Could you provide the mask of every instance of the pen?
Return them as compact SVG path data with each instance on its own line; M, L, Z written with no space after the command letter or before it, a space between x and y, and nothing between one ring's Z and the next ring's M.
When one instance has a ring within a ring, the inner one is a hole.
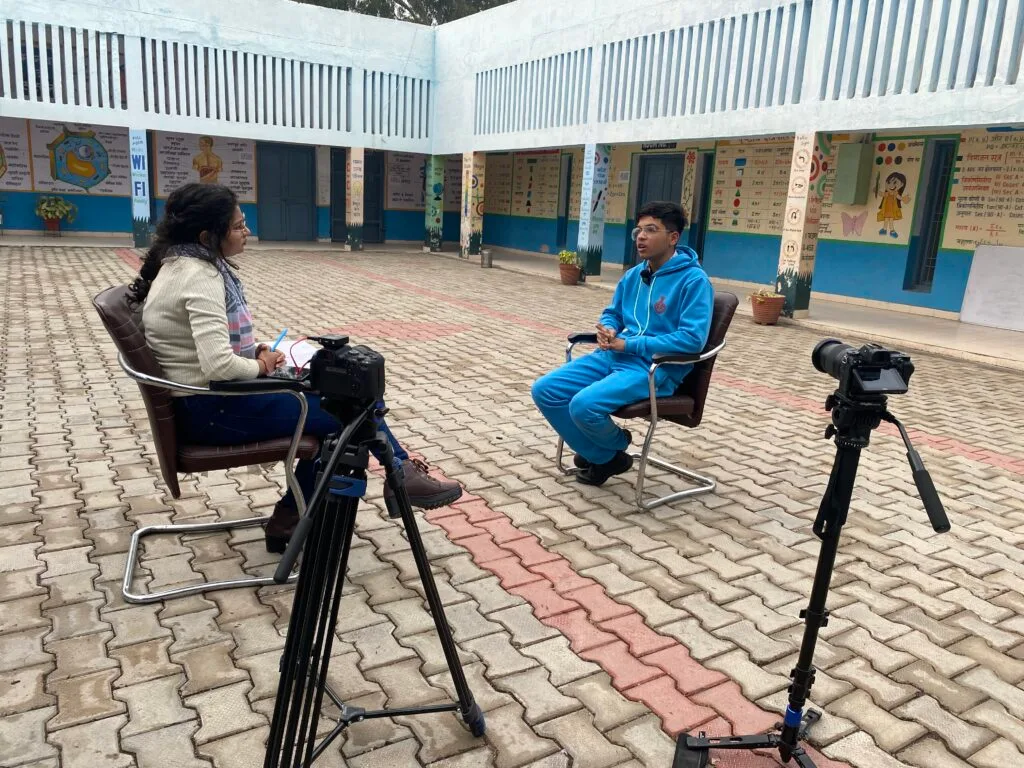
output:
M285 328L281 332L274 343L271 347L271 351L275 351L280 343L285 337L288 330L289 329Z

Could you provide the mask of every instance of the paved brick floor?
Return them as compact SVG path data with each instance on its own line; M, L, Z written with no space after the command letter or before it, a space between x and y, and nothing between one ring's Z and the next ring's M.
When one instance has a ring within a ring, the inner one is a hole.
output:
M320 760L324 766L670 766L674 733L692 728L720 734L769 728L784 702L817 550L810 528L832 459L821 403L834 384L808 362L817 336L795 328L761 328L739 318L717 371L701 429L667 428L661 440L665 455L718 477L716 494L643 514L635 511L629 474L598 489L579 486L553 470L553 437L529 401L530 383L560 360L565 331L591 327L608 293L426 256L262 250L245 258L243 274L262 338L285 326L308 333L338 327L388 357L390 421L403 443L468 489L460 504L424 515L421 525L472 686L489 719L487 739L475 740L449 714L359 723ZM129 536L141 524L269 513L283 485L280 467L223 472L186 480L180 501L164 492L138 388L123 376L89 299L103 287L131 279L135 254L98 248L0 247L2 386L0 398L0 766L246 767L261 765L292 592L282 587L228 591L146 606L129 606L119 596ZM951 768L1024 765L1024 407L1024 382L1017 375L918 354L911 393L891 402L911 430L951 514L953 533L934 535L919 505L898 437L882 430L862 459L858 489L841 550L813 699L826 713L813 735L820 766ZM383 512L377 477L359 524L332 672L338 690L354 703L399 705L445 699L450 687L402 535ZM274 567L256 529L227 536L155 541L145 549L142 588ZM719 766L774 766L769 757L722 755Z

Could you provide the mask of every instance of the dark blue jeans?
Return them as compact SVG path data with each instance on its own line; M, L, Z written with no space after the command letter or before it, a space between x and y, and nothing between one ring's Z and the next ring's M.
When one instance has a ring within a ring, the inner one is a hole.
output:
M292 436L300 411L299 402L292 396L285 393L235 396L190 396L175 399L176 426L179 439L188 443L213 446L228 445ZM319 395L307 394L308 412L303 434L315 436L321 440L341 430L341 424L335 417L321 408ZM311 498L315 487L317 460L299 460L295 469L295 475L307 504ZM408 459L408 455L384 423L383 428L391 444L396 464ZM286 505L295 506L294 496L289 488L281 502ZM375 450L374 455L380 461L382 456Z

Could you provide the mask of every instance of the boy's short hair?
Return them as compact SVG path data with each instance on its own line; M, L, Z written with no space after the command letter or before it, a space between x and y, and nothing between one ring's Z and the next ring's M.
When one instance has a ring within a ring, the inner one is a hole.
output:
M637 222L643 217L648 216L660 220L669 232L681 232L687 227L688 221L684 210L679 204L665 201L653 201L645 203L639 210L636 218Z

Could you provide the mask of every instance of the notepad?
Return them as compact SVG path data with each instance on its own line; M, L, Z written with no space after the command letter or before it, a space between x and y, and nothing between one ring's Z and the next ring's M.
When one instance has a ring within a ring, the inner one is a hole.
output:
M303 369L319 348L305 340L293 340L285 338L278 346L276 350L282 352L285 356L285 365L292 366ZM268 346L272 346L272 342L265 342Z

